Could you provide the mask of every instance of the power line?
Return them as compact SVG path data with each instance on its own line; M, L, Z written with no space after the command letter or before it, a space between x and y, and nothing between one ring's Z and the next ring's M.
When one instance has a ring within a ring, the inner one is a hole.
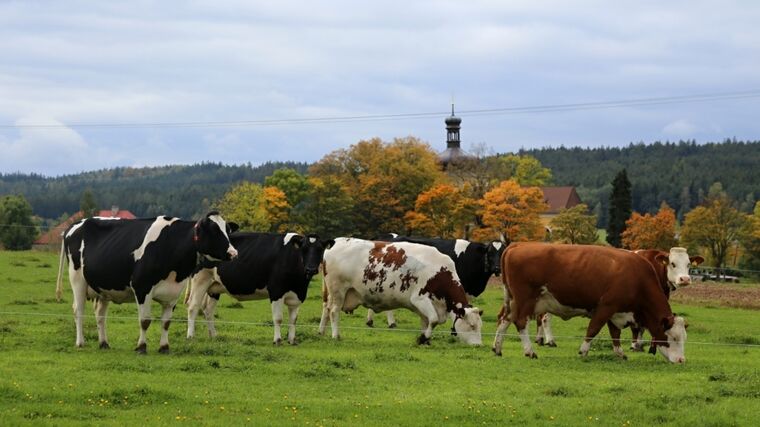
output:
M77 128L182 128L205 127L235 127L281 125L324 124L412 119L437 118L450 114L448 111L430 112L322 117L312 118L298 118L222 121L196 121L125 123L83 123L61 124L0 124L0 129L54 129ZM531 114L578 111L677 104L760 98L760 90L749 90L745 91L632 99L610 101L590 102L482 109L460 110L460 114L471 116L502 115Z

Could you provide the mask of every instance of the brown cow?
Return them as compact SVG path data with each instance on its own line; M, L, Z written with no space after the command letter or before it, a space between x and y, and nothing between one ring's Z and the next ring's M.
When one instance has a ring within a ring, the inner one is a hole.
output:
M529 317L541 313L548 312L566 319L578 316L591 317L579 354L587 355L591 341L606 323L613 338L613 351L624 358L620 343L620 329L635 322L649 330L653 337L651 352L657 348L672 363L684 363L685 319L673 315L667 300L660 288L657 276L653 268L646 259L633 253L607 247L593 246L534 243L518 243L509 247L502 256L502 271L508 287L505 297L508 310L498 327L493 349L497 356L501 354L503 334L510 322L515 322L526 356L536 358L526 328Z

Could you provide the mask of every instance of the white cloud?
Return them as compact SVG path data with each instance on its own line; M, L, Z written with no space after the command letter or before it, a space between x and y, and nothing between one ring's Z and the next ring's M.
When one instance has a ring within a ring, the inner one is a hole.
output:
M662 130L663 133L669 136L678 137L689 137L699 131L698 126L690 121L685 119L680 119L667 124Z

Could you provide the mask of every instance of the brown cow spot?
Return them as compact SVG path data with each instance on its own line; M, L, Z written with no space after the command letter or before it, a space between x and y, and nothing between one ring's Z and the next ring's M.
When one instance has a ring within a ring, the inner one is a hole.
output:
M368 262L371 264L376 264L382 262L383 253L383 249L387 244L384 242L374 242L374 247L370 250Z
M322 268L323 272L323 276L327 276L328 274L326 266L326 262L323 260L321 263Z
M418 278L410 273L412 272L408 272L401 276L401 283L400 288L399 288L401 292L405 292L408 289L414 284L418 283Z
M387 247L384 255L382 259L382 264L387 268L391 268L394 272L406 263L407 257L403 249L399 249L394 246Z

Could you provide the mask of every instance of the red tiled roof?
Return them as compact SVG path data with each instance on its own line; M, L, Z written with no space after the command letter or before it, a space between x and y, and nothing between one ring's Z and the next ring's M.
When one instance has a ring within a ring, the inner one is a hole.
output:
M548 210L543 213L548 214L555 214L559 213L561 209L571 208L582 203L580 198L575 190L575 187L571 186L565 186L561 187L541 187L545 201L549 206Z

